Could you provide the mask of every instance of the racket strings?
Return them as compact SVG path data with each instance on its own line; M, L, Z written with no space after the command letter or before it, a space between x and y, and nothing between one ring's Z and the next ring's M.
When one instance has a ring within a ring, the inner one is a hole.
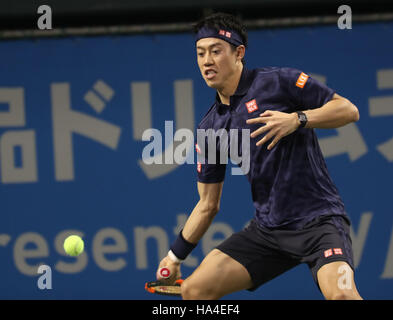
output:
M156 292L157 293L174 294L179 295L181 294L181 290L180 286L156 286L158 287L154 287L154 288Z
M152 281L145 284L145 288L148 292L153 293L167 295L171 295L180 296L181 294L181 288L180 286L183 281L184 280L180 279L176 281L174 285L166 285L159 281Z

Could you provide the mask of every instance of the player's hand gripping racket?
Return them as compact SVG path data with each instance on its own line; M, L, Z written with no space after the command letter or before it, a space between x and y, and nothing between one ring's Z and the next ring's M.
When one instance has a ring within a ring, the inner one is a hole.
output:
M162 279L162 280L151 281L146 283L145 286L145 290L151 293L172 296L181 296L181 287L180 287L183 280L181 279L176 280L174 284L168 285L165 280L166 279L170 277L170 273L169 269L164 267L159 269L158 273Z

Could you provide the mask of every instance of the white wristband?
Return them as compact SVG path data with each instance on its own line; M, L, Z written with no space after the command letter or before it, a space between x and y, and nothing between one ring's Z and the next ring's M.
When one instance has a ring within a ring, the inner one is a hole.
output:
M169 250L168 255L168 256L173 262L178 263L180 263L184 260L179 259L172 251L173 250Z

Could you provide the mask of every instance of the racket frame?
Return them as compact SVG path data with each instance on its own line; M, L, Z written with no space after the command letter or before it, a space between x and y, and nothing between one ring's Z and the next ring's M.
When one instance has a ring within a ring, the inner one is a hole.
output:
M164 292L156 289L155 287L161 287L159 286L166 287L180 287L182 283L185 280L181 279L179 279L174 282L176 283L172 285L168 285L161 281L160 280L152 281L145 283L145 290L151 293L164 295L171 296L181 296L181 293Z

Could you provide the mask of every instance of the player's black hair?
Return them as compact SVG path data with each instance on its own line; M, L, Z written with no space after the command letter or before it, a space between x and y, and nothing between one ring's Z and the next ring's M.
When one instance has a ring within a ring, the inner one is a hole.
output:
M201 28L205 27L212 28L218 31L221 29L233 30L239 34L245 47L247 48L248 42L248 38L247 31L244 25L241 20L233 15L225 13L219 12L203 18L197 22L193 26L193 30L196 35ZM234 51L237 48L231 44ZM242 59L244 65L246 60Z

